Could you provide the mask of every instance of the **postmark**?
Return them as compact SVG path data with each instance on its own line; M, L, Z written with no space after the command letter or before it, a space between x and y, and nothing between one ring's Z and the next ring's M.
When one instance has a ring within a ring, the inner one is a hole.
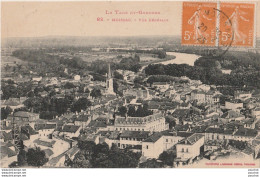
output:
M253 47L254 43L254 24L255 18L254 16L255 4L243 3L227 3L221 2L220 5L220 10L228 16L228 19L224 18L220 18L219 21L219 28L222 32L219 37L219 46L225 46L230 44L231 42L231 46L252 47ZM232 28L232 33L225 31L225 29L230 28L228 27Z

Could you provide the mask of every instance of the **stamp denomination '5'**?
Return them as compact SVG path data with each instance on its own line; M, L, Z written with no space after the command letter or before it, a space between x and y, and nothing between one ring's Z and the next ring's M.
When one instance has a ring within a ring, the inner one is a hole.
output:
M221 11L227 15L228 16L228 20L224 18L220 18L220 31L222 31L221 35L219 39L219 45L221 46L230 44L231 40L233 40L231 46L236 46L253 47L254 41L254 8L255 10L254 4L236 3L221 3L220 6ZM229 25L232 29L232 34L227 33L224 29ZM227 36L232 36L232 38L231 38Z
M216 3L212 3L190 2L184 2L183 5L182 27L182 44L199 45L215 46L215 42L210 39L214 39L216 34L215 32L216 30L216 13L214 9L218 8Z

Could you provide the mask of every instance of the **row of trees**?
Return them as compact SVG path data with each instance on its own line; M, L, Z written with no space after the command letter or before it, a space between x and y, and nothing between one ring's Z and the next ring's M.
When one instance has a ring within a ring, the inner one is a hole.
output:
M91 102L86 98L81 98L75 101L74 100L74 99L69 96L64 97L66 98L53 98L47 97L41 98L43 97L38 97L28 98L24 103L25 106L30 110L37 113L40 113L40 118L43 119L53 119L56 115L60 115L66 113L70 107L71 112L79 112L82 110L84 110L90 106L91 106Z
M97 144L96 146L94 142L84 141L79 141L78 144L79 149L80 147L80 151L75 155L74 159L66 158L65 165L69 167L78 168L133 168L137 167L139 162L139 158L141 157L141 153L135 153L126 149L122 150L118 149L116 145L112 145L111 149L109 149L109 147L106 143L102 144Z
M258 71L245 71L241 73L232 72L229 76L229 74L223 74L221 70L214 66L215 67L188 66L190 65L184 64L171 64L167 65L158 64L154 65L150 65L145 69L145 73L148 75L167 75L177 77L186 76L193 80L199 80L203 82L204 84L225 85L236 86L243 87L244 85L249 86L260 88L260 72ZM207 62L211 62L210 60Z
M149 104L145 103L141 106L138 106L137 110L135 106L129 106L128 108L124 106L119 107L118 110L118 114L123 117L127 116L125 115L132 117L143 117L148 116L153 114L154 113L150 110L148 110L148 105Z

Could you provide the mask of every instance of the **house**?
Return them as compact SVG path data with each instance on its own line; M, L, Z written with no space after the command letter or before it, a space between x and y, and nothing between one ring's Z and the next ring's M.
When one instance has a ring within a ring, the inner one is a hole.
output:
M99 134L100 136L105 138L104 141L104 142L108 144L109 148L111 148L113 144L117 146L119 149L120 147L120 132L118 131L100 131Z
M257 121L257 119L253 118L246 118L243 122L244 124L244 128L248 128L255 129Z
M89 117L90 116L84 115L79 115L81 116L77 116L79 117L75 119L74 123L76 126L80 126L82 128L87 127L91 120Z
M170 84L166 82L154 82L152 85L152 87L157 89L166 91L168 88L169 90Z
M226 112L219 118L218 119L219 122L226 123L237 120L241 120L240 121L245 119L244 115L241 114L233 110L230 110Z
M6 121L7 124L5 125L7 126L11 125L12 121L14 120L15 123L21 125L28 125L28 124L32 126L33 128L35 123L38 119L39 121L39 114L35 113L28 112L22 111L18 111L13 114L13 116L8 116L7 120Z
M28 146L28 144L31 144L35 139L39 138L38 135L38 133L29 125L24 125L26 126L22 126L21 129L21 134L23 134L27 137L29 138L25 140L23 140L23 144L26 146Z
M204 151L204 135L196 133L181 141L176 145L176 149L177 157L175 160L175 165L180 164L185 164L190 162L198 156Z
M142 141L143 141L148 138L149 134L149 132L145 131L126 131L128 130L124 131L120 134L120 148L122 149L127 148L136 149L141 151L142 149Z
M234 95L235 99L245 100L248 99L252 97L252 93L251 92L243 91L235 91Z
M3 100L1 104L1 108L6 107L7 107L7 106L11 108L13 112L15 109L23 108L24 106L24 104L19 100L10 98L7 100Z
M259 120L260 120L260 107L258 107L254 108L251 112L251 115Z
M146 139L142 142L142 155L147 158L158 158L161 153L171 148L181 140L184 138L176 135L178 134L175 132L164 131L162 132L157 132L153 134Z
M50 159L44 166L47 167L55 168L56 167L66 167L65 165L65 161L67 158L71 158L69 159L73 160L75 156L80 150L78 147L74 146L73 147L69 149L61 154Z
M45 91L40 92L38 94L42 96L40 97L44 97L48 96L49 93Z
M239 100L231 100L229 101L225 101L225 108L228 109L238 112L240 112L240 111L243 107L243 103Z
M246 141L250 143L251 144L254 139L258 136L258 131L254 129L244 128L240 128L234 133L233 137L234 135L234 140L242 141Z
M66 151L70 148L71 148L71 142L68 141L60 138L54 138L52 139L38 139L34 140L32 145L29 146L29 148L34 148L35 146L39 147L43 150L49 149L53 151L53 156L56 156L61 154Z
M71 138L75 137L79 137L81 128L80 126L72 125L64 125L62 128L61 132L60 133L61 136L63 136Z
M198 90L193 90L191 93L191 97L189 98L193 101L197 101L200 105L200 103L205 103L206 101L206 96L204 91Z
M156 160L163 151L164 150L163 145L163 141L164 141L163 137L161 133L154 133L154 134L150 136L142 142L142 156L143 156L147 158L156 158Z
M94 144L99 144L100 143L99 138L101 138L97 135L89 134L85 135L81 135L79 138L80 140L85 141L90 141L96 143Z
M208 140L215 140L220 141L233 139L233 136L234 130L230 129L218 128L212 127L210 127L206 129L205 134L205 138L206 142Z
M42 80L42 77L34 77L33 76L32 81L38 82Z
M56 126L56 124L38 124L36 130L38 130L39 135L38 133L39 138L44 139L52 139L52 135L55 130Z

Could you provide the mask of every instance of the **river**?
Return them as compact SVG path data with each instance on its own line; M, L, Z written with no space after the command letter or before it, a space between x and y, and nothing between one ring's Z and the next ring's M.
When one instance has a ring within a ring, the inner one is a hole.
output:
M194 66L194 62L200 57L201 57L201 56L193 54L180 53L176 52L169 52L165 53L168 55L172 55L176 57L175 59L170 60L157 63L158 65L159 63L164 65L171 64L187 64L191 66Z
M174 59L169 60L156 63L153 64L161 64L165 65L172 64L187 64L191 66L194 66L194 62L200 57L202 56L200 56L195 54L191 54L175 52L166 52L167 55L171 55L177 57ZM149 66L147 65L146 65L141 68L141 71L143 71L145 67Z

